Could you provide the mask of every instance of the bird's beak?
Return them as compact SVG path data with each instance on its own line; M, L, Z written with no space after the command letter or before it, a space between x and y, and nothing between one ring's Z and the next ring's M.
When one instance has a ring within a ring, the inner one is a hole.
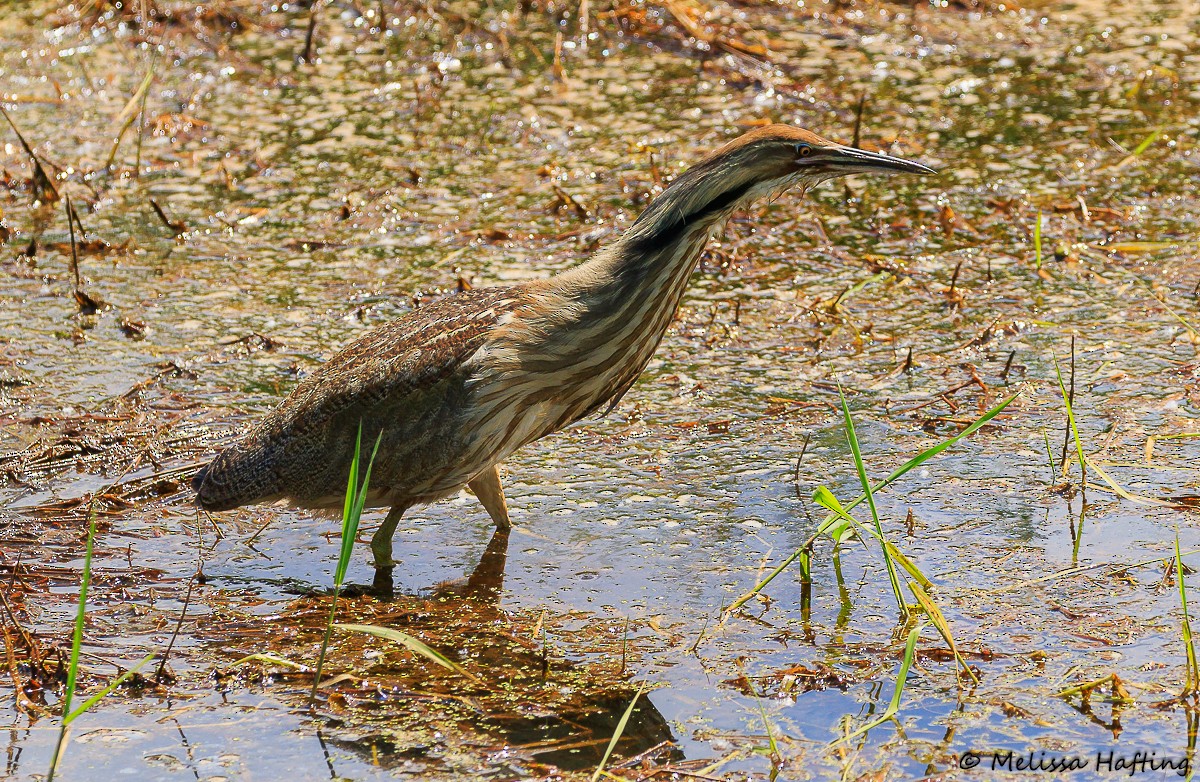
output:
M880 153L871 152L847 146L838 146L831 150L832 154L827 160L827 165L841 173L904 173L930 175L937 173L934 169L919 163Z

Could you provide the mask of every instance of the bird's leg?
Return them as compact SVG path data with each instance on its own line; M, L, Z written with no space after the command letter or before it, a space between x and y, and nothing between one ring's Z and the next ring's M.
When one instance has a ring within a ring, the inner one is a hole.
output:
M389 599L394 593L394 584L392 576L395 564L392 558L392 542L398 524L408 506L403 504L393 506L371 539L371 546L375 567L372 590L375 594Z
M388 514L371 539L371 548L374 559L374 563L377 569L392 567L395 563L392 559L392 541L399 522L407 507L403 505L397 505L392 507Z
M468 487L474 492L495 524L498 529L510 529L511 525L497 465L493 465L480 473L468 483Z

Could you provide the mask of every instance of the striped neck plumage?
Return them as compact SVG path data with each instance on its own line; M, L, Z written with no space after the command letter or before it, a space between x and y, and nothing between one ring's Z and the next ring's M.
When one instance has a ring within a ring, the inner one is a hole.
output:
M715 156L691 168L675 180L639 217L617 241L568 275L612 294L616 304L634 304L646 295L666 295L676 303L709 238L720 230L732 213L759 199L776 195L798 184L805 188L809 183L796 174L766 179L754 176L754 172L738 170L735 160Z

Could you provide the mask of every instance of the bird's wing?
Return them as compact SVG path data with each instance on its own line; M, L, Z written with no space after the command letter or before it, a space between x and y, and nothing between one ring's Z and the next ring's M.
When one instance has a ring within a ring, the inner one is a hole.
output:
M449 391L438 386L451 377L481 348L503 317L521 305L525 297L520 287L480 288L440 299L355 340L298 385L289 397L234 445L226 449L194 477L200 506L218 511L270 498L288 497L303 504L322 503L326 497L339 496L354 444L354 428L360 421L377 431L385 424L395 429L393 436L405 441L410 450L427 446L438 423L429 419L437 397ZM387 456L395 462L405 458L394 442ZM432 449L421 452L422 463L437 465Z
M413 394L430 388L453 373L482 346L502 316L517 308L523 299L520 290L514 286L475 289L439 299L403 317L380 327L349 344L311 375L302 381L276 412L275 426L287 429L297 434L323 426L340 413L352 408L368 409L385 402L390 406Z

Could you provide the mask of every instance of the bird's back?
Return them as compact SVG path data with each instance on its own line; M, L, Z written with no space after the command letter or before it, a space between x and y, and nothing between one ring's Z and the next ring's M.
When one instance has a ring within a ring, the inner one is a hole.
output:
M368 449L382 431L384 440L371 482L382 491L402 494L406 487L390 485L408 478L416 482L438 470L441 462L454 457L452 417L467 388L467 360L483 346L502 318L519 307L524 297L519 286L475 289L439 299L352 342L297 386L290 396L237 443L221 453L193 479L201 508L218 511L253 503L285 498L308 508L340 505L360 421L363 427L363 449Z

